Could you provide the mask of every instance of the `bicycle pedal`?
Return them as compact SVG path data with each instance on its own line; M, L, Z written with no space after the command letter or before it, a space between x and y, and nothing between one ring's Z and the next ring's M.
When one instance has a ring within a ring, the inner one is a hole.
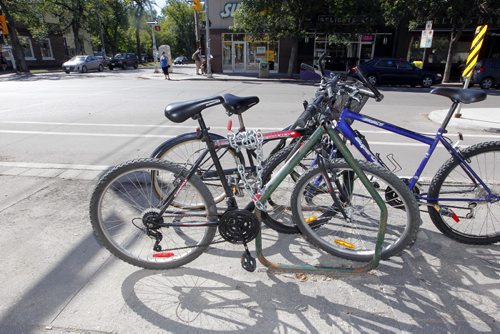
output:
M249 254L250 253L245 252L241 257L241 265L243 269L250 272L254 272L256 268L256 259Z

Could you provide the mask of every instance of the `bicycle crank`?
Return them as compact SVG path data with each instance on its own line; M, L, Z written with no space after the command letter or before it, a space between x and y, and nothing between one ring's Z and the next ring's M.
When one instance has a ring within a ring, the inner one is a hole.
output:
M244 244L245 251L241 257L241 264L244 269L252 273L256 268L256 260L251 255L249 249L248 251L247 243L255 239L260 229L260 224L256 216L247 210L236 209L225 212L220 218L218 228L220 235L229 242L235 244Z

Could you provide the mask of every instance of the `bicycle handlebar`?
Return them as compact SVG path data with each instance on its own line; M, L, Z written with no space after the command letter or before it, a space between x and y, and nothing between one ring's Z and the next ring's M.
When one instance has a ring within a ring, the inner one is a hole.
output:
M372 91L377 102L383 101L384 95L377 90L365 77L362 72L358 67L354 67L353 69L354 73L357 73L361 81ZM370 96L369 94L366 95Z
M319 105L322 101L324 97L323 95L320 95L311 103L307 106L306 110L301 114L297 120L294 125L296 127L305 127L306 123L313 117L317 110Z

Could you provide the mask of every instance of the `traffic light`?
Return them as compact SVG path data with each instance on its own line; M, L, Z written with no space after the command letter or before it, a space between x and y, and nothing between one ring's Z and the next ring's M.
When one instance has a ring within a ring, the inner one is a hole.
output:
M193 3L191 7L196 11L199 12L202 10L201 0L193 0Z
M1 34L6 35L8 35L8 28L5 20L5 16L4 15L0 15L0 26Z

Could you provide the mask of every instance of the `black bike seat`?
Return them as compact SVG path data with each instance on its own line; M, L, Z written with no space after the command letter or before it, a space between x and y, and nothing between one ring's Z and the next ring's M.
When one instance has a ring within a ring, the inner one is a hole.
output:
M171 121L177 123L181 123L194 116L200 113L205 109L209 107L223 103L224 101L223 97L219 96L214 96L205 98L187 101L175 102L168 104L165 109L165 116Z
M251 107L255 105L259 102L259 98L257 96L239 97L228 93L223 95L224 102L223 104L227 111L231 114L240 114L247 110Z
M454 102L460 102L466 104L482 101L486 99L487 95L484 91L480 90L464 89L458 88L438 87L430 91L431 94L441 95L450 98Z

